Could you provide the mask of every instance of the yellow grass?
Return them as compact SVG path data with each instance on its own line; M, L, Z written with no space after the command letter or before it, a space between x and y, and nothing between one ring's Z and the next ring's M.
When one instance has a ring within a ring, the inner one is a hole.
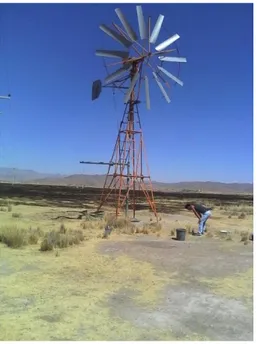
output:
M157 301L160 293L168 280L165 274L157 277L152 266L147 263L138 262L125 256L115 259L98 254L95 249L96 242L91 241L72 249L60 250L60 256L56 257L53 253L42 254L35 248L30 247L20 251L1 247L1 261L9 262L8 268L14 272L10 275L2 277L0 282L1 294L1 304L0 321L1 327L0 340L34 340L69 339L76 338L82 340L86 338L87 340L136 339L140 336L146 335L148 331L138 330L128 323L109 314L109 310L107 302L109 297L120 290L128 290L136 293L135 301L147 305L151 305ZM23 304L27 300L31 300L32 304L25 308ZM81 328L85 330L85 335L82 332ZM43 319L48 319L49 323Z
M210 287L212 291L218 294L231 298L242 298L251 299L253 296L253 269L251 268L245 272L236 274L222 278L216 278L210 279L202 278L200 281L206 284Z

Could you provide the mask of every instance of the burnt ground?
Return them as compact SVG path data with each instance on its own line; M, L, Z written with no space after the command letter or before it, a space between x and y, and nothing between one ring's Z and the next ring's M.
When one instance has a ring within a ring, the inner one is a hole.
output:
M22 203L21 199L24 199L36 201L36 205L45 206L78 208L83 207L91 211L96 210L96 202L98 202L102 193L102 188L64 186L52 185L20 184L0 183L0 193L2 198L13 198L13 204L19 204ZM155 191L154 196L156 201L157 211L160 213L176 213L181 210L181 202L190 199L206 202L207 199L217 206L221 205L230 205L243 202L246 204L253 205L253 195L243 194L224 194L204 193L182 192L165 192ZM144 193L137 191L137 210L146 210L150 208L145 202ZM108 200L108 205L110 206L114 205L114 201L111 196ZM31 202L32 207L35 203ZM15 203L15 198L17 199Z
M202 339L219 341L228 340L253 340L253 297L251 289L252 279L243 275L253 267L253 250L252 245L242 245L242 243L228 243L206 238L198 238L189 242L180 242L173 240L164 240L141 237L136 240L120 242L105 242L99 246L99 251L103 254L110 255L114 257L125 254L138 260L148 262L154 265L157 274L163 272L170 276L171 284L167 286L160 298L159 304L150 310L139 306L133 302L130 292L125 290L108 301L114 315L121 317L140 327L162 329L169 328L177 338ZM149 338L154 341L159 338ZM247 288L244 283L248 283Z

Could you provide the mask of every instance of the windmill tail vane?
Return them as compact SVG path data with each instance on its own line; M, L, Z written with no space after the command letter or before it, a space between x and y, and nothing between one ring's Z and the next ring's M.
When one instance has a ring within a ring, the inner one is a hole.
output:
M117 217L125 205L125 215L132 209L132 216L134 220L136 210L144 209L145 203L142 199L142 195L158 221L157 211L154 199L152 183L146 157L138 104L144 99L147 111L151 109L150 86L151 82L155 83L166 103L171 103L169 92L171 90L170 82L183 86L183 81L179 79L179 63L186 63L187 59L178 55L178 50L171 47L180 37L177 33L160 42L158 41L164 20L164 15L159 15L153 27L151 27L151 17L145 20L142 6L136 6L136 12L138 24L138 35L134 30L120 9L115 9L119 24L113 23L112 27L103 24L98 27L117 44L121 45L123 50L96 50L95 55L110 60L108 67L114 70L103 79L94 81L92 87L92 100L99 98L103 88L108 87L126 90L123 100L125 107L113 152L109 163L98 210L108 201L115 206Z

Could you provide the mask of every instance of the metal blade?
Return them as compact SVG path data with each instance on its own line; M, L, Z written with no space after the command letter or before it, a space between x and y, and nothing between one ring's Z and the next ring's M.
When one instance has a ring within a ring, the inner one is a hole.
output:
M163 95L168 103L172 102L171 101L166 92L163 86L159 80L158 77L155 72L152 72L155 79Z
M149 111L150 109L150 98L149 87L149 83L148 78L149 77L145 76L145 88L146 102L146 106Z
M124 101L125 105L129 100L130 96L134 88L137 81L139 75L138 70L135 75L133 77L129 88L125 96Z
M137 40L137 36L130 25L127 21L123 14L119 8L116 8L115 11L121 22L125 30L129 37L132 41L136 41Z
M130 53L125 51L109 50L96 50L95 55L98 56L110 57L119 58L128 58L129 54Z
M178 39L181 37L177 34L176 34L174 35L160 44L156 47L155 46L155 50L160 51L165 49L166 48Z
M113 30L108 28L106 25L100 25L99 28L112 38L117 41L121 44L127 48L129 48L132 44L132 42L131 42L124 37Z
M92 100L93 100L97 99L100 95L102 90L102 85L101 80L97 80L93 82L92 87Z
M159 35L161 28L164 18L164 16L163 15L159 15L159 16L157 20L151 35L150 38L150 43L155 44L156 41Z
M187 59L183 57L167 57L161 56L158 58L162 61L173 62L187 62Z
M144 18L142 8L142 6L136 6L137 15L139 28L140 37L143 41L143 39L147 39L147 32Z
M0 99L10 99L10 95L6 96L0 96Z
M127 65L123 65L125 66L117 70L113 73L109 75L109 76L105 78L105 84L107 84L111 82L117 78L118 77L122 75L127 72L130 66L129 64Z
M157 66L159 70L160 70L170 78L180 85L183 86L183 82L175 76L167 71L167 70L159 66Z

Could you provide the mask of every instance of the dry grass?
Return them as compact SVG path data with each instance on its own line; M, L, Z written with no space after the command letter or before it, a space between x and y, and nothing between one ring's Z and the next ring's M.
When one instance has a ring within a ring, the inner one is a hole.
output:
M4 264L0 281L1 304L0 321L1 326L0 340L143 340L147 340L158 337L159 340L175 340L174 335L170 329L161 331L155 328L149 329L139 328L124 320L111 315L109 310L110 298L125 293L132 293L133 302L144 305L145 309L156 304L167 284L178 281L178 277L169 275L155 270L151 264L141 261L137 261L124 255L117 258L101 255L96 248L107 224L111 224L116 234L133 234L140 228L142 234L168 235L177 228L186 228L189 233L197 221L189 217L186 221L168 223L166 230L164 216L160 225L150 221L140 227L122 218L115 220L112 215L108 215L103 219L91 219L86 221L68 220L64 223L53 219L58 214L66 209L19 205L12 205L16 213L20 213L22 217L12 217L12 213L4 212L0 213L0 220L3 228L12 227L27 240L22 250L12 250L1 244L1 259L0 264ZM53 251L39 252L40 245L46 239L53 247ZM213 220L208 235L212 234L220 226L220 222ZM212 285L218 290L221 282L211 281ZM249 221L248 217L239 221L242 226ZM73 245L77 246L72 249L59 249ZM29 228L23 232L18 228Z
M12 227L4 227L0 229L0 241L5 244L9 247L14 248L19 248L27 245L28 243L27 231L23 229L19 228L15 226L10 226Z
M49 232L46 233L41 243L40 250L43 251L51 251L56 248L61 248L59 249L70 247L68 246L76 245L80 244L80 242L84 241L84 236L82 231L80 230L72 230L68 229L63 225L65 224L61 224L59 231L55 231L53 230Z
M35 229L31 228L27 229L21 228L15 225L11 226L5 226L0 228L0 242L1 242L12 248L20 248L25 246L29 244L32 245L37 244L39 239L43 234L39 227Z
M240 273L230 276L223 278L216 278L210 279L202 278L201 281L202 282L209 285L214 292L221 295L227 296L230 298L241 298L252 299L253 295L253 270L252 268L243 273Z
M237 217L242 216L242 218L245 218L246 216L253 215L253 206L248 204L237 204L239 205L235 205L220 207L219 210L221 210L221 215L226 215L232 217Z
M240 233L241 241L244 242L248 241L249 240L250 232L248 231L244 231Z
M56 254L51 253L43 254L28 246L20 256L19 251L11 251L3 248L1 259L5 261L12 273L1 279L0 283L1 297L1 306L0 319L1 327L0 340L129 340L148 339L157 335L161 339L173 339L173 334L168 330L162 331L137 328L129 322L113 316L110 317L108 302L109 298L117 292L126 290L136 292L135 301L145 306L154 304L158 299L166 283L170 282L170 278L164 274L157 275L151 264L136 261L125 256L116 259L100 255L95 249L96 241L87 241L76 247L76 250L63 250ZM26 267L30 267L30 271L18 272ZM27 306L23 307L26 299Z
M19 213L12 213L12 217L15 218L20 218L23 216Z

